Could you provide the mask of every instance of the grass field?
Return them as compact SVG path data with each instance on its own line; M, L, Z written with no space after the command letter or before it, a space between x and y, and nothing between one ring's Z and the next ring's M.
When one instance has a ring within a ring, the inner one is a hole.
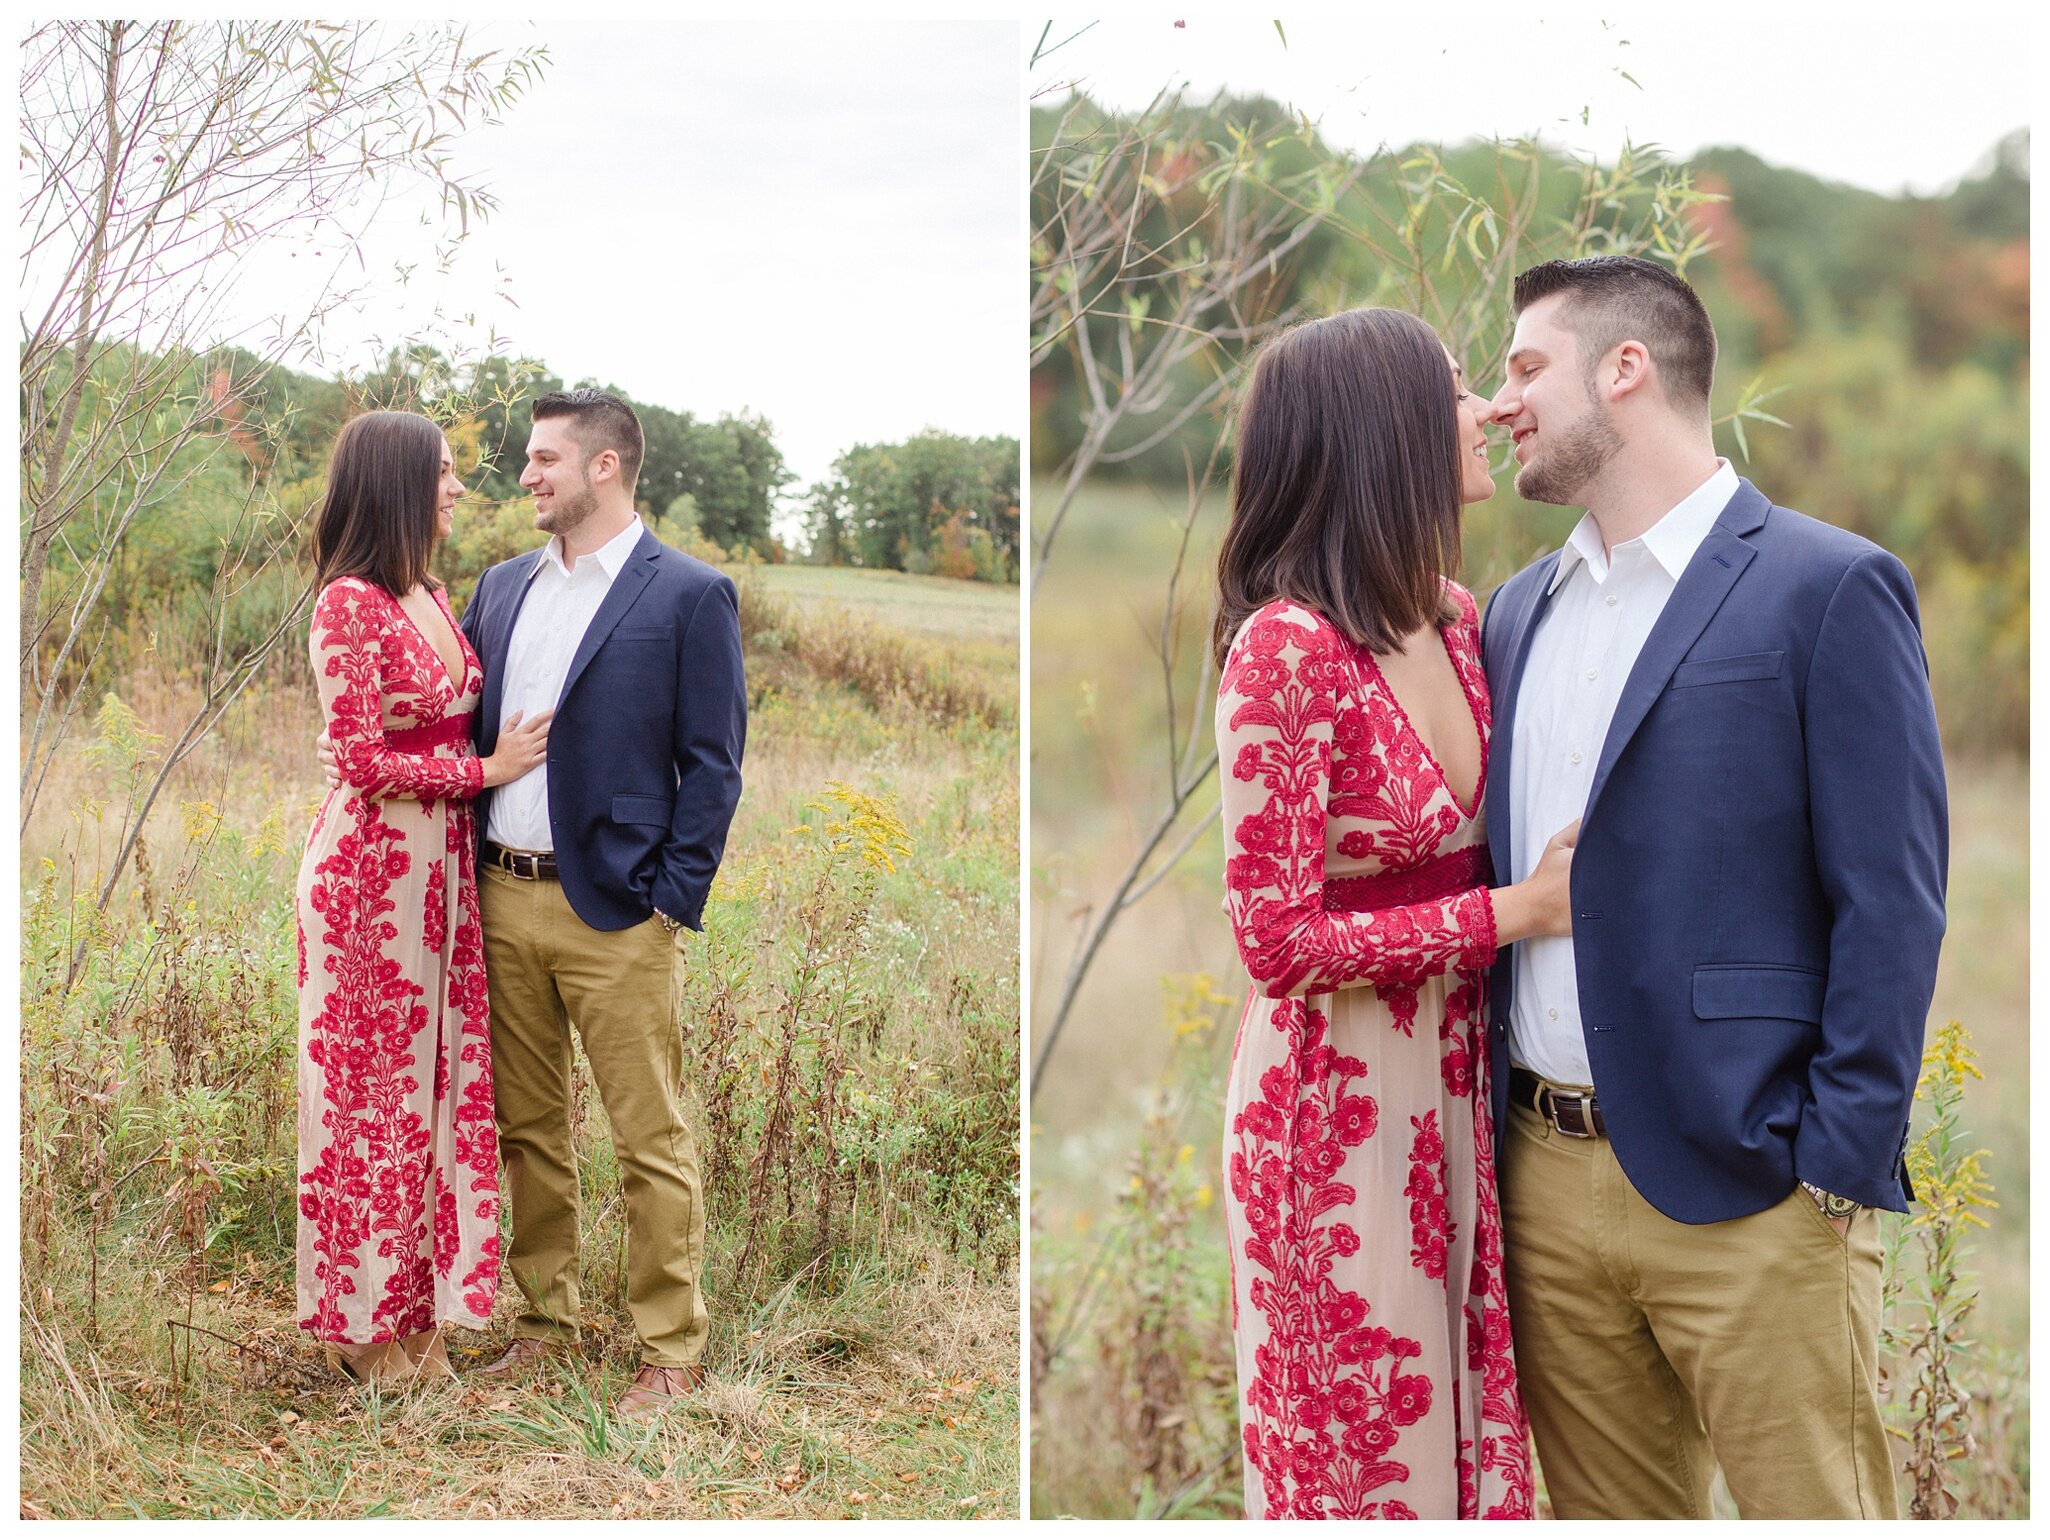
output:
M1167 1494L1141 1491L1121 1406L1138 1393L1117 1381L1131 1370L1090 1349L1170 1288L1195 1319L1183 1344L1182 1408L1209 1441L1191 1439L1191 1466L1201 1472L1175 1511L1201 1517L1232 1513L1238 1487L1221 1212L1199 1184L1216 1183L1224 1076L1243 979L1220 908L1222 855L1213 781L1187 810L1177 832L1206 826L1178 868L1120 921L1093 967L1031 1108L1035 1335L1045 1323L1094 1323L1035 1351L1046 1364L1035 1387L1032 1498L1035 1515L1112 1516L1159 1510ZM1087 487L1035 594L1032 617L1032 957L1035 1037L1062 979L1081 921L1121 873L1164 799L1167 783L1162 667L1153 655L1183 503L1141 486ZM2027 774L2025 765L1954 758L1949 766L1952 819L1949 925L1930 1022L1964 1021L1987 1074L1965 1101L1970 1143L1985 1145L1999 1205L1971 1260L1982 1294L1973 1322L1981 1347L1977 1498L2027 1481L2029 1274ZM1209 573L1223 511L1213 502L1198 520L1173 672L1181 702L1198 693ZM1155 1211L1182 1202L1187 1232L1163 1236L1134 1206L1140 1189ZM1472 578L1482 598L1514 561L1506 551L1469 553L1495 568ZM1232 1004L1190 1006L1195 975L1206 975ZM1160 1261L1142 1295L1129 1283L1149 1246ZM1186 1171L1154 1160L1152 1146L1188 1153ZM1197 707L1193 730L1209 739L1209 695Z
M611 1146L593 1096L582 1099L586 1359L509 1387L478 1382L374 1396L344 1383L293 1324L291 881L318 780L312 693L273 687L246 699L185 766L148 830L148 859L101 918L74 899L115 844L124 756L86 723L24 836L22 1511L48 1517L1003 1517L1017 1513L1017 749L1015 604L939 580L786 582L776 568L743 577L751 709L744 799L692 964L683 1019L708 1206L709 1386L646 1428L609 1416L637 1356L623 1302L622 1220ZM828 825L895 824L910 847L888 871L832 846ZM135 677L121 691L142 725L162 730L184 700L177 679ZM783 1070L801 1111L778 1162L758 1162ZM506 1278L494 1331L460 1335L458 1367L496 1351L519 1298ZM62 965L77 935L92 937L86 973L67 993ZM818 1250L813 1215L831 1209L831 1243ZM758 1242L745 1278L735 1268L750 1232Z
M817 601L882 616L899 629L956 641L986 641L1009 646L1014 663L1019 630L1019 589L1015 586L909 574L882 569L788 565L765 565L749 569L769 592L806 603Z

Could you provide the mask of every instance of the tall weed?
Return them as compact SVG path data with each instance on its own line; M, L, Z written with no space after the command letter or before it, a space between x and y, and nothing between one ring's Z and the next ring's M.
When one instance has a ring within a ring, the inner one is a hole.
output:
M791 655L753 649L747 665L759 683L743 802L704 933L683 939L678 1014L690 1061L685 1092L705 1155L712 1383L692 1422L659 1438L625 1437L606 1411L633 1359L616 1163L595 1096L578 1097L588 1365L493 1412L478 1391L459 1414L398 1400L356 1402L294 1326L296 1028L293 877L311 808L312 690L296 680L250 696L231 729L192 760L141 832L136 859L104 908L97 901L107 860L125 841L122 792L148 733L182 709L173 685L137 675L54 773L48 806L25 837L22 1006L23 1478L26 1512L355 1515L388 1512L800 1517L1007 1511L1015 1482L1016 1135L1016 747L1013 733L891 697L881 707ZM562 1480L565 1440L588 1475ZM519 1297L507 1278L499 1306L509 1321ZM292 1441L317 1418L302 1458Z
M2028 1381L2009 1364L1985 1361L1967 1331L1979 1292L1968 1266L1971 1233L1988 1228L1985 1212L1998 1207L1984 1164L1988 1151L1970 1147L1961 1119L1967 1083L1983 1078L1966 1029L1953 1019L1938 1030L1925 1053L1916 1092L1930 1119L1907 1147L1906 1166L1917 1193L1917 1207L1906 1219L1890 1219L1883 1335L1890 1429L1900 1441L1909 1516L1920 1519L1958 1517L1968 1494L1982 1500L1974 1509L1985 1516L2011 1513L2026 1504L2025 1484L2015 1478L2013 1456L2027 1445Z

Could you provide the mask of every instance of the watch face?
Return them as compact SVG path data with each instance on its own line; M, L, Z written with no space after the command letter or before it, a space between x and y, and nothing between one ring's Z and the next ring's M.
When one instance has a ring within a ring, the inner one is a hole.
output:
M1811 1183L1803 1181L1800 1185L1811 1197L1825 1217L1836 1220L1849 1218L1857 1212L1861 1206L1857 1201L1826 1192Z

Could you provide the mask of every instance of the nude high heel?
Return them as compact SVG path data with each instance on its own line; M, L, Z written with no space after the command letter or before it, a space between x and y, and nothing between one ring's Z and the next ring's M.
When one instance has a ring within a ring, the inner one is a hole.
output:
M367 1344L329 1344L328 1351L329 1362L360 1384L394 1385L414 1379L418 1370L402 1341L387 1341Z
M447 1355L447 1325L438 1325L427 1331L412 1334L402 1339L402 1344L413 1364L418 1378L430 1380L453 1380L458 1377Z

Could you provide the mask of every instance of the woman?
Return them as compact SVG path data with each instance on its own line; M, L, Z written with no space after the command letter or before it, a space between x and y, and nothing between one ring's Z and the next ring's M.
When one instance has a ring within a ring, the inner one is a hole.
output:
M300 1320L360 1380L451 1375L442 1334L449 1324L484 1326L495 1300L498 1266L498 1190L487 1005L475 870L476 840L469 798L529 771L544 758L548 712L500 737L495 754L480 761L471 749L470 716L482 694L481 668L427 568L432 545L451 531L453 504L463 491L442 432L423 416L382 410L353 418L338 435L312 541L318 593L311 630L311 660L341 781L319 808L297 882L300 1011L298 1297Z
M1391 309L1359 309L1294 328L1264 349L1241 410L1231 520L1219 557L1218 704L1228 914L1256 991L1243 1018L1229 1083L1225 1161L1248 1514L1270 1517L1530 1517L1531 1475L1507 1321L1487 1091L1484 979L1501 943L1568 930L1566 880L1573 829L1560 832L1529 882L1492 889L1482 821L1490 714L1473 596L1446 577L1460 565L1460 506L1492 495L1483 429L1488 407L1465 390L1457 363L1423 322Z

